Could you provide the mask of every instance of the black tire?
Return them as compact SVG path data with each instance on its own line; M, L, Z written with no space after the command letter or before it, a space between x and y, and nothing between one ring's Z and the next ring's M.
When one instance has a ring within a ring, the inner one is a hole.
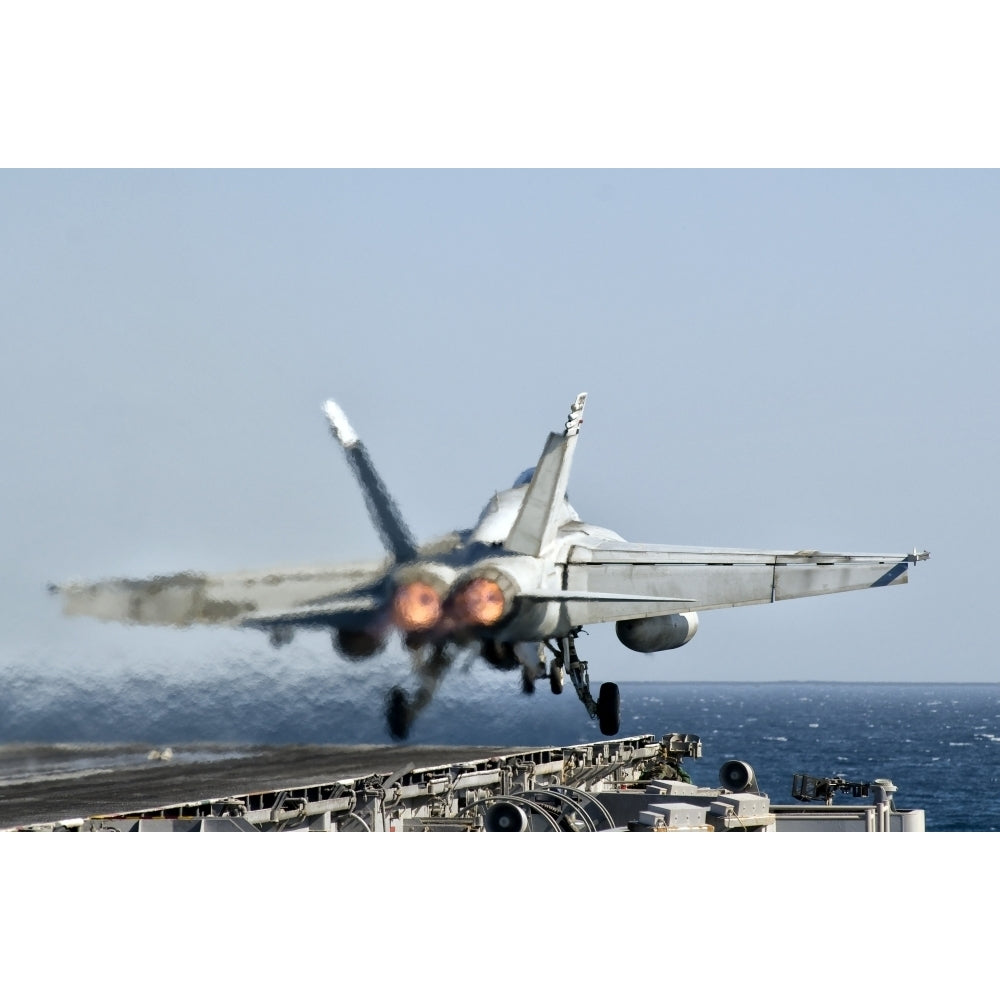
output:
M608 682L601 685L597 706L597 712L600 730L603 735L613 736L618 734L620 727L620 692L617 684Z
M565 671L562 667L554 665L550 667L549 675L550 689L553 694L560 694L563 692Z
M536 687L535 679L522 671L522 693L528 695L534 695Z
M386 700L386 721L391 736L397 740L405 740L408 736L412 718L412 714L407 695L403 689L397 686L391 689Z

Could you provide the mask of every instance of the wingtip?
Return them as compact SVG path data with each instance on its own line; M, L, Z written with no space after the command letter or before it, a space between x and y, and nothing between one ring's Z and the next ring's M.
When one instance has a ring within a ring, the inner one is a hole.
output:
M345 448L355 445L359 440L358 436L343 411L335 401L328 399L323 405L323 411L326 416L335 437Z
M566 436L571 436L578 433L582 422L583 412L587 397L587 392L579 392L570 409L565 426L564 432Z

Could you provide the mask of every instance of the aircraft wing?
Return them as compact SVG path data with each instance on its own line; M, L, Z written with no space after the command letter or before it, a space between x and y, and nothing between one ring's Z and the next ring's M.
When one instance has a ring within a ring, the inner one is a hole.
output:
M309 603L296 609L272 613L253 613L242 618L238 624L267 631L277 628L337 628L350 627L369 617L371 613L379 611L384 604L375 596L362 590L349 592L340 598L328 598Z
M610 541L593 545L576 545L569 551L564 584L569 591L594 591L602 594L647 595L658 600L644 604L633 597L624 601L566 602L571 624L580 625L665 614L769 603L782 600L907 583L908 566L929 557L927 552L904 554L865 554L655 546Z
M297 615L315 615L317 609L361 610L357 593L373 586L383 577L384 561L351 564L210 574L187 572L144 579L110 579L91 583L77 582L50 586L50 590L62 598L63 613L134 624L186 626L198 624L263 626L264 619L276 624Z

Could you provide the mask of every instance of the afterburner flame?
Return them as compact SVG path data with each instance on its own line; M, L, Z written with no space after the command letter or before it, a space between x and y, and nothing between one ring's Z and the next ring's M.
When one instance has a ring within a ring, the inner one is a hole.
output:
M400 629L407 632L426 631L433 628L440 621L442 609L441 600L435 588L424 582L417 581L401 585L393 597L393 622Z
M453 596L453 616L458 624L469 626L491 626L502 618L506 610L506 602L502 589L495 581L482 578L476 578L463 585Z

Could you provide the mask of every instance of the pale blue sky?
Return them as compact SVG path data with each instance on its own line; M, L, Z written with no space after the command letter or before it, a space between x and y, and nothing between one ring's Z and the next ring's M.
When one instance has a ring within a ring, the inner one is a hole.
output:
M471 523L490 494L531 463L579 390L591 393L570 489L580 514L635 541L870 551L931 550L906 587L704 614L698 637L685 649L645 657L618 646L612 626L598 627L581 644L596 679L995 681L991 564L997 484L998 238L1000 175L993 171L138 171L0 172L0 300L3 304L2 419L2 658L45 647L97 661L132 643L178 660L266 643L256 635L155 632L155 640L120 628L62 619L43 589L47 580L192 569L230 569L362 557L380 552L355 485L323 422L320 405L330 395L343 404L416 532L421 538Z

